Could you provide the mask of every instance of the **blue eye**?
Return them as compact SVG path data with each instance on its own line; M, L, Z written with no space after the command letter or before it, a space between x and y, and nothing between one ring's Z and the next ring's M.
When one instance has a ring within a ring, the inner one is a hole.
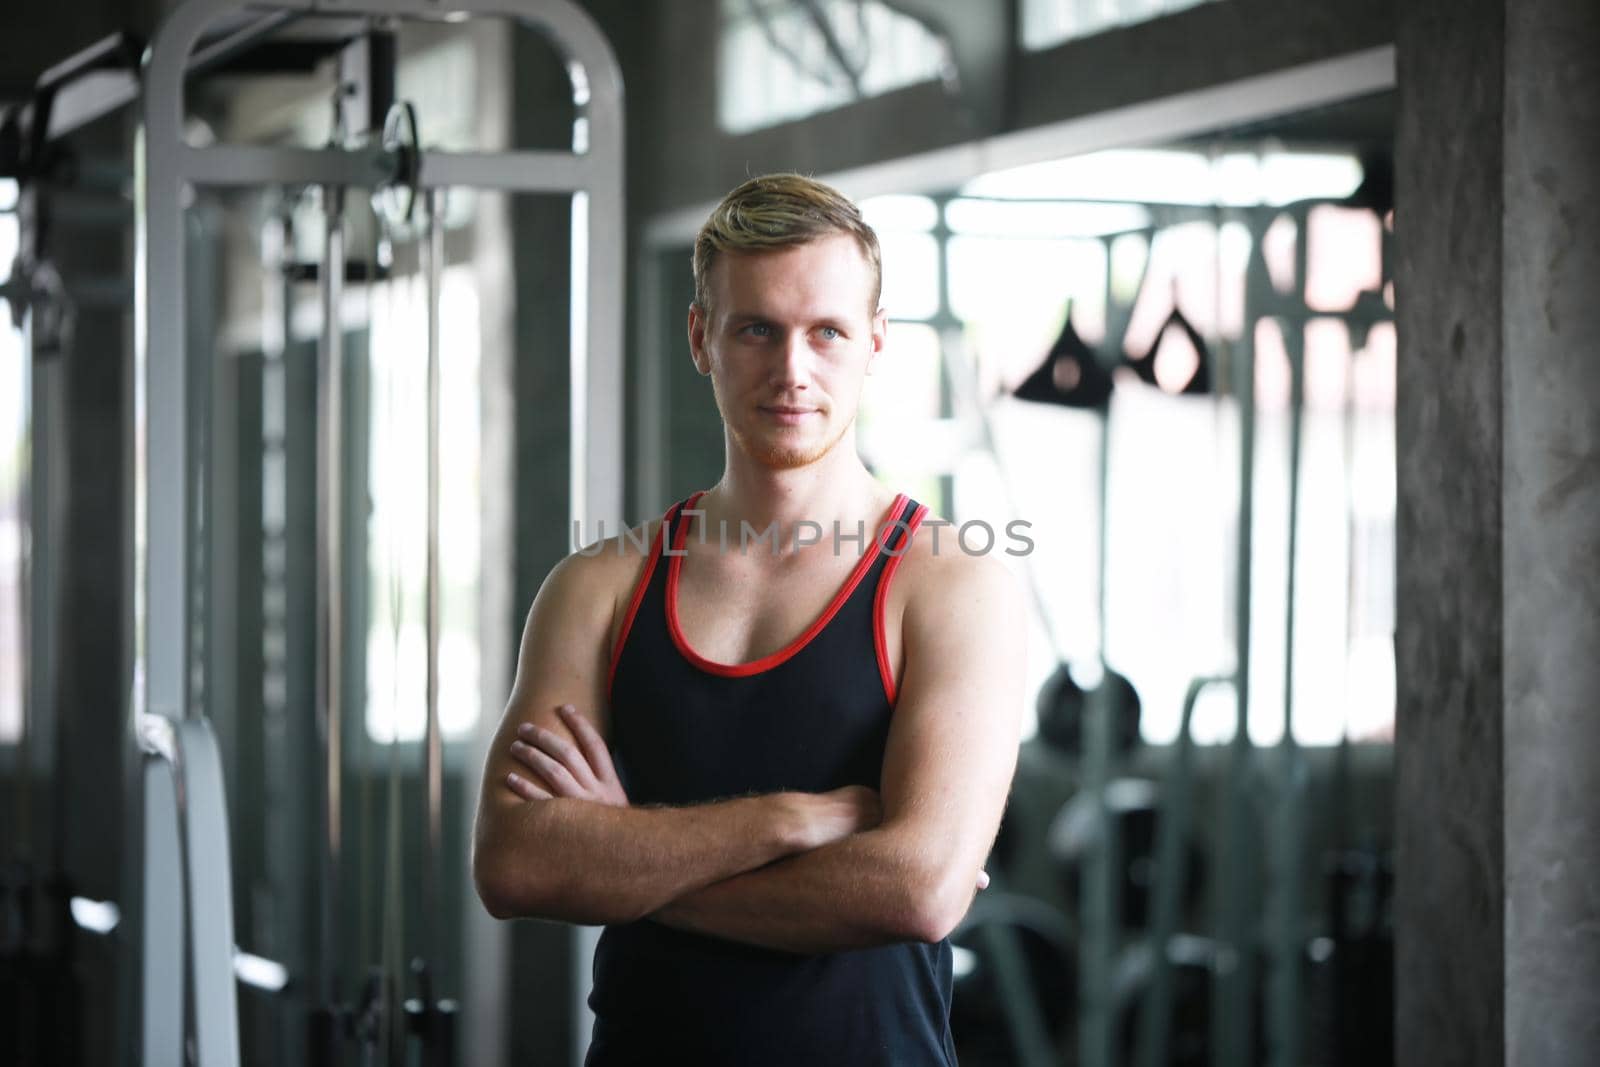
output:
M841 332L837 328L830 326L823 326L820 331L824 340L835 340L842 336Z
M770 325L763 323L753 323L744 327L743 332L751 336L761 338L766 338L772 336L772 329Z

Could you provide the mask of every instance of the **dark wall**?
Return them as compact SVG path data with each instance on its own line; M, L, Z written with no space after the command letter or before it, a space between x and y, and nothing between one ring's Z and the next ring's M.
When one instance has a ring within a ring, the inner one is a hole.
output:
M0 101L26 97L42 71L112 33L124 29L146 40L158 11L173 5L165 0L73 0L69 3L8 3L4 16L4 32L0 32Z
M897 6L923 14L951 32L962 89L953 97L937 84L919 85L811 118L736 137L716 128L716 35L718 0L674 0L649 4L595 0L589 4L617 47L627 80L632 118L630 192L635 212L648 215L714 200L750 174L783 168L825 173L896 158L1044 123L1070 119L1386 44L1393 41L1393 4L1388 0L1227 0L1032 53L1015 48L1013 0L902 0Z

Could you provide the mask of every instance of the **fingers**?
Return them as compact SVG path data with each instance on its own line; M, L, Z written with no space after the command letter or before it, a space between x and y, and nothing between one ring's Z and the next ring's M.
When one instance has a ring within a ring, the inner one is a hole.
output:
M507 775L506 784L511 791L525 800L539 800L552 799L552 794L536 785L531 781L516 774L512 773Z
M575 784L591 788L595 783L594 773L584 755L567 740L552 731L541 728L531 723L523 723L518 728L519 742L513 743L530 747L561 765Z
M616 777L607 745L587 717L577 711L573 705L566 704L557 709L572 732L589 767L598 781L607 781Z
M583 796L586 791L565 765L537 747L518 740L511 745L512 756L535 772L543 783L554 794L560 796Z

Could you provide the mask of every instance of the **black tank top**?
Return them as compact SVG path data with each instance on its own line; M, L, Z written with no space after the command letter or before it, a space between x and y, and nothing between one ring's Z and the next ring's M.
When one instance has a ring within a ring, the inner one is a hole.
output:
M882 606L895 568L926 509L901 493L878 531L866 530L860 561L821 617L785 648L748 664L724 665L704 659L690 647L678 623L676 604L683 546L698 493L667 511L632 599L611 660L611 748L631 803L685 805L745 794L790 790L821 792L852 784L878 789L895 688L883 641ZM587 1063L591 1067L631 1064L669 1064L831 1067L953 1065L956 1061L949 1025L952 976L950 943L905 943L823 955L796 955L677 930L647 920L604 928L596 950L590 1006L596 1017ZM863 542L841 541L841 552Z

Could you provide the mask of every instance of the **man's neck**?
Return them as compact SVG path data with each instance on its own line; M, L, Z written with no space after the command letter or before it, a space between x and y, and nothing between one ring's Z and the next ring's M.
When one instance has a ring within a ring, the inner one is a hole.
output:
M885 491L866 469L853 449L843 440L824 457L803 467L779 470L760 465L741 455L737 463L732 455L721 479L696 505L711 529L720 523L735 532L743 521L758 531L776 523L784 544L794 544L793 533L798 523L808 520L829 531L835 523L852 531L859 520L870 527L879 520Z

